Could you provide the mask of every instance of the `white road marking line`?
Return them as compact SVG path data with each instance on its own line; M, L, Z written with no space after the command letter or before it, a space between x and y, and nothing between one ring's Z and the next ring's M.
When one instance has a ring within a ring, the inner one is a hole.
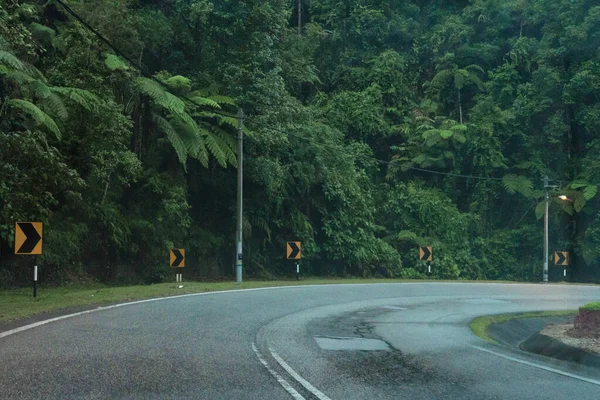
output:
M299 393L280 375L276 371L271 368L267 362L262 356L253 342L252 344L252 348L259 360L271 375L276 378L276 379L280 384L294 399L299 400L305 400L305 398Z
M274 359L297 381L320 400L331 400L331 399L312 385L301 376L286 363L273 349L269 348L269 350Z
M156 301L160 301L188 297L240 292L301 288L307 287L312 288L325 287L323 288L334 287L351 286L396 285L465 285L469 284L476 285L481 285L480 283L472 282L400 282L396 283L390 282L382 283L338 284L325 284L277 286L260 288L238 289L188 294L162 297L136 301L117 304L88 310L41 321L3 332L0 332L0 338L47 324L53 322L82 315L95 312L102 311L124 306L139 304ZM488 285L533 286L542 286L538 284L516 283L493 283L489 282L484 284ZM596 285L564 285L568 287L590 287ZM548 283L543 286L548 286Z
M596 385L600 385L600 381L580 376L549 367L512 357L490 350L481 347L475 346L471 346L474 348L479 350L502 358L520 363L550 372L558 374L579 380Z

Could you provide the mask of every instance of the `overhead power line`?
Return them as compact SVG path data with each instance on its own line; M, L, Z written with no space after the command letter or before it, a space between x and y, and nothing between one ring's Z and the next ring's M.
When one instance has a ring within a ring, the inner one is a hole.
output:
M136 62L129 57L109 40L96 30L79 15L66 4L65 4L63 0L55 0L62 6L64 10L79 22L118 55L127 61L131 66L140 71L141 74L152 80L162 86L164 86L163 82L152 75L147 70L143 65ZM216 110L211 110L212 113L229 117L235 117L235 115L231 113L227 113ZM184 95L181 97L198 106L203 107L204 105L198 103L194 100Z
M433 174L464 178L468 179L481 180L488 180L501 181L504 179L500 177L477 176L475 175L466 175L432 170L418 167L406 166L405 169L410 170ZM314 143L324 147L328 147L333 150L338 150L334 148L334 147L324 143L318 142L310 138L305 137L301 135L286 132L284 133L288 135L300 139ZM384 164L391 165L396 163L393 161L377 159L378 158L370 158L369 160Z

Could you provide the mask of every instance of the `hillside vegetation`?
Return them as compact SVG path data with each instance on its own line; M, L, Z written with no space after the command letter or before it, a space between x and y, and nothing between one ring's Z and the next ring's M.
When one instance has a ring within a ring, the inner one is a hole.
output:
M600 221L597 188L600 177L600 6L591 1L555 0L300 0L300 17L297 0L0 0L0 285L11 286L26 284L36 261L46 282L91 278L109 282L159 282L169 276L168 249L186 248L186 275L202 278L231 277L235 260L235 221L237 109L244 109L244 276L259 278L292 275L296 268L285 259L285 241L302 240L302 271L313 276L350 276L426 277L427 265L418 260L418 246L434 246L433 278L541 281L544 198L543 177L547 175L552 186L550 205L550 251L570 251L569 279L600 282ZM37 258L13 255L15 221L44 221L44 254Z

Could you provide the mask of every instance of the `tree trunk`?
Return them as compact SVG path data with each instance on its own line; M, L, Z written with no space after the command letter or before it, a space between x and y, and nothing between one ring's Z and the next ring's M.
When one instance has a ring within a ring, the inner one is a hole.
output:
M460 89L457 89L458 98L459 112L459 116L460 124L464 123L463 122L462 107L461 102L461 98Z
M298 0L298 35L301 35L302 31L302 0Z

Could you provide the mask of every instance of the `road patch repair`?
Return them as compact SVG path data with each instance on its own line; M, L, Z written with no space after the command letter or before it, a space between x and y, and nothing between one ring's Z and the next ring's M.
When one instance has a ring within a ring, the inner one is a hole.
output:
M373 338L351 337L338 337L316 336L314 338L321 349L331 351L386 351L391 350L391 347L385 342L379 339Z

